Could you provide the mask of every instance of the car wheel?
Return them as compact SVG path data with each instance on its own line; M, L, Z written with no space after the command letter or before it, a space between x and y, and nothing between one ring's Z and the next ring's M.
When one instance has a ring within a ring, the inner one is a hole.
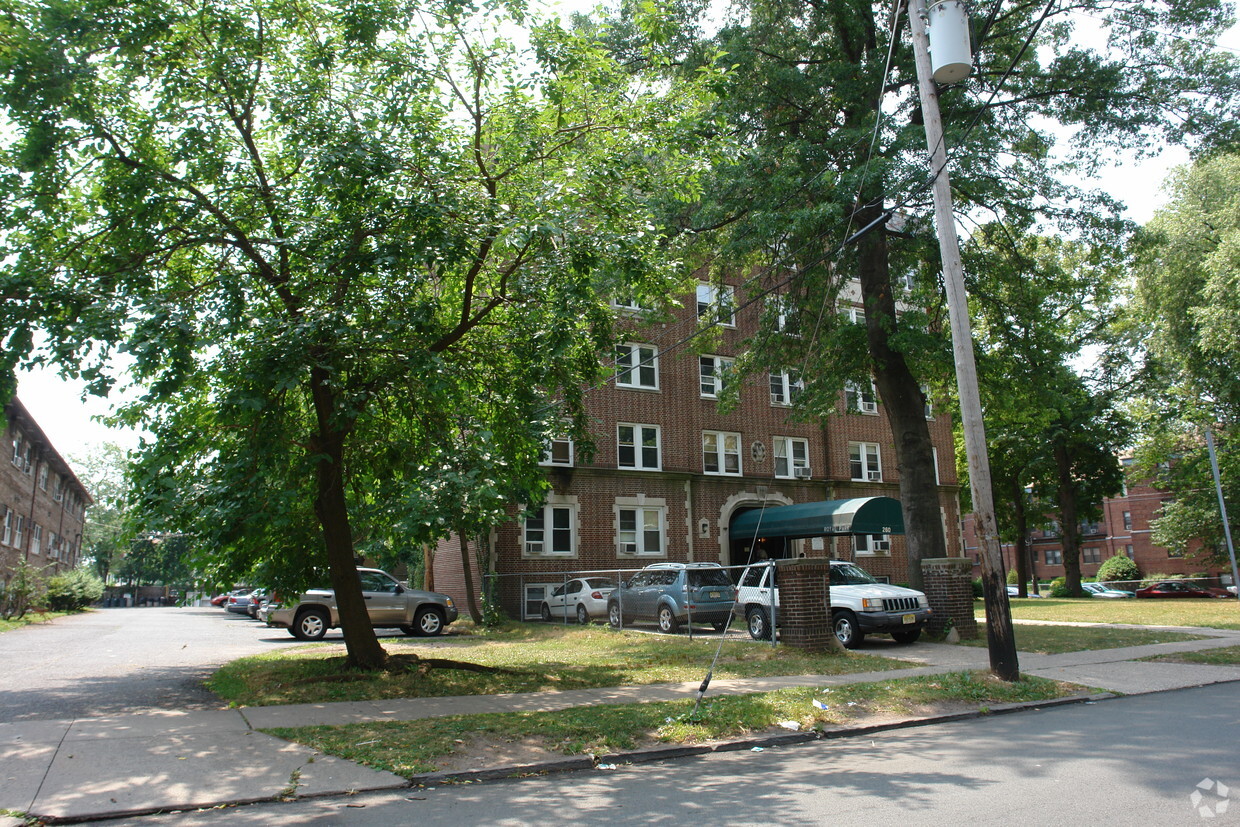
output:
M921 633L920 629L908 631L894 632L891 635L894 641L901 644L911 644L916 642L919 638Z
M405 635L408 636L413 636L417 635L417 628L411 625L402 625L397 628Z
M319 609L307 609L298 614L290 631L296 639L311 641L321 640L325 635L330 623L330 619L326 611Z
M768 640L770 637L770 626L768 620L767 611L763 608L758 606L754 606L749 608L746 614L747 625L749 633L754 640Z
M842 611L834 615L832 623L834 633L843 646L852 649L864 639L864 634L860 632L855 615L849 611Z
M614 629L621 629L623 626L623 616L618 602L610 602L608 608L608 619L610 627Z
M579 624L584 625L588 624L590 620L589 615L584 605L578 604L576 612L577 619Z
M540 613L542 621L547 622L552 622L552 617L551 612L548 604L544 602L541 606Z
M434 607L421 607L416 614L414 624L415 634L419 636L436 636L442 633L445 625L442 613Z
M658 627L661 632L669 634L673 634L677 632L679 628L679 623L675 615L669 606L665 605L659 608L657 618Z
M721 621L712 621L711 623L713 630L720 633L724 633L729 625L727 620Z

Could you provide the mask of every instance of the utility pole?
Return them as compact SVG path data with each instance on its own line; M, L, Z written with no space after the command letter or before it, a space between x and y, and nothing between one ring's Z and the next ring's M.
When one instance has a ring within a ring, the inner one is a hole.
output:
M910 0L909 11L920 97L932 172L936 224L947 296L962 422L976 524L982 547L982 575L988 645L992 671L1002 680L1013 681L1020 679L993 499L992 486L973 348L973 344L947 168L947 156L935 83L932 77L925 0Z

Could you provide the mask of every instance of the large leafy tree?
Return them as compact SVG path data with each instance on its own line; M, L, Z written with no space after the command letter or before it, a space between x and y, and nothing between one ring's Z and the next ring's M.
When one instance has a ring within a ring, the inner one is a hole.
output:
M274 584L302 584L326 566L339 603L350 665L375 668L386 660L366 616L354 565L358 542L417 545L454 528L450 519L389 523L393 490L414 491L439 479L437 459L451 440L483 438L525 482L558 412L574 418L581 382L594 377L610 321L600 297L615 291L651 296L678 292L669 246L652 221L647 195L663 187L694 195L686 150L699 152L707 142L681 128L697 112L692 85L668 93L619 68L593 41L550 22L526 25L518 4L353 2L88 0L12 3L1 25L0 92L11 127L3 147L4 307L0 326L9 359L47 358L107 389L112 354L127 353L144 396L126 412L150 431L133 475L148 529L192 533L209 556L198 563L211 580L249 573ZM499 405L475 406L480 366L492 365ZM444 424L462 410L473 418L468 432ZM50 337L49 352L31 355L35 330Z
M1155 542L1185 554L1203 542L1205 556L1219 562L1225 556L1223 528L1206 448L1204 429L1215 429L1221 477L1228 501L1237 497L1240 462L1233 443L1240 416L1240 379L1235 370L1240 361L1240 304L1236 303L1240 277L1240 155L1233 151L1213 155L1174 172L1166 184L1170 200L1143 229L1137 240L1134 299L1125 329L1137 358L1132 405L1144 428L1136 473L1154 478L1177 495L1154 525Z
M922 385L949 386L950 361L942 335L940 289L930 235L916 217L928 213L927 165L911 50L898 4L740 0L709 37L693 37L693 27L635 25L618 50L651 38L677 57L668 64L695 70L718 59L732 69L719 83L720 107L743 151L732 163L718 167L707 198L681 218L704 236L721 266L751 265L755 286L789 295L778 316L799 315L801 337L765 336L752 361L760 367L800 367L813 386L801 398L805 411L821 415L834 410L843 381L875 379L895 441L913 582L920 582L919 557L945 554ZM1161 143L1224 144L1236 138L1236 58L1202 46L1230 23L1230 10L1212 0L1170 3L1086 0L1068 5L1034 2L975 4L972 9L976 69L970 82L940 90L957 212L976 219L1073 234L1095 243L1113 243L1126 229L1112 199L1065 185L1064 171L1087 175L1121 148L1142 151ZM863 303L864 322L836 313L841 296ZM1078 24L1102 33L1088 44L1074 35ZM696 21L698 5L684 2L675 11ZM852 278L859 279L859 294L845 294Z

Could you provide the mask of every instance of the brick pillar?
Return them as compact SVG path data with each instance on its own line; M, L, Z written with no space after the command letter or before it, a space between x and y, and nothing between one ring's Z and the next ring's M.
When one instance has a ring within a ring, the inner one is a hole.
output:
M830 564L827 558L780 559L776 563L777 582L780 594L779 621L781 629L781 641L785 644L812 651L824 651L834 648L829 609L829 586Z
M961 639L976 639L979 635L974 609L972 589L972 562L966 558L936 558L921 560L925 593L934 612L926 632L935 636L943 634L951 620Z

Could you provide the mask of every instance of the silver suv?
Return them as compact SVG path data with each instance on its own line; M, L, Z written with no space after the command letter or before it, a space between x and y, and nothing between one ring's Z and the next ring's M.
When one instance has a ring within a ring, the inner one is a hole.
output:
M441 634L445 627L456 619L458 614L451 597L443 594L408 588L387 573L378 569L358 568L358 573L372 626L376 628L398 628L407 635L432 636ZM302 640L321 640L329 629L340 625L334 591L330 589L313 589L302 594L296 603L289 605L272 604L268 607L266 621L268 626L287 628L292 636Z
M723 631L728 623L736 591L725 570L718 563L660 563L644 567L608 596L608 621L613 628L622 628L627 620L654 620L662 632L674 634L682 623L709 622L716 631Z

